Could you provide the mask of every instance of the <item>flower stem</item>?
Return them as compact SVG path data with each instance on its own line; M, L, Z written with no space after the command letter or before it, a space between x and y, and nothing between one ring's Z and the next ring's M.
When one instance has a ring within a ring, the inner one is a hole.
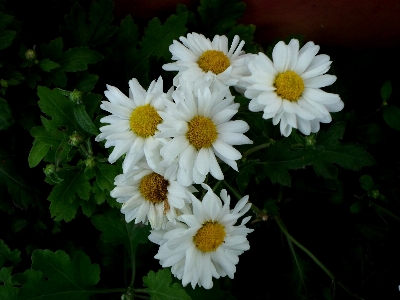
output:
M265 144L261 144L255 147L248 150L244 153L242 157L246 157L251 154L259 150L269 147L272 144L270 143L263 143Z
M375 203L371 202L370 201L369 206L370 206L376 209L377 210L382 212L388 215L389 216L390 216L400 222L400 218L389 210Z
M338 284L340 286L350 295L358 299L363 300L363 298L362 298L357 295L353 293L343 284L339 281L338 281L336 276L311 252L294 238L294 237L290 235L286 228L286 227L283 222L280 218L279 216L274 217L274 218L281 230L286 236L288 240L289 240L306 253L323 271L330 277L333 282Z
M243 197L240 193L239 191L238 191L226 181L224 179L223 183L234 197L238 200L242 199Z

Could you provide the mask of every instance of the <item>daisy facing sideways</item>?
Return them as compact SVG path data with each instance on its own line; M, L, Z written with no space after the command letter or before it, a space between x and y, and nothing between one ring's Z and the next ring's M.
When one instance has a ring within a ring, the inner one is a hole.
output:
M240 40L239 36L235 36L229 49L228 40L226 36L222 36L216 35L212 41L201 34L195 33L190 33L185 37L180 37L180 42L175 40L169 49L172 54L172 58L175 62L163 65L163 69L169 71L178 71L177 75L174 79L174 85L178 87L179 81L179 77L183 77L187 81L194 84L194 89L202 89L207 86L221 87L224 86L234 86L242 76L249 74L245 58L254 54L245 54L242 50L245 42Z
M273 48L272 61L263 53L257 54L249 64L250 75L241 79L238 85L245 89L244 95L251 100L249 104L249 110L254 112L263 111L263 119L272 119L274 126L280 122L280 130L282 135L286 137L290 135L292 128L296 128L306 135L319 131L320 123L328 123L332 121L330 112L337 112L343 109L344 105L338 94L328 93L320 89L336 82L336 76L325 74L329 69L331 62L329 56L324 54L316 55L320 47L311 42L306 43L299 51L299 41L293 38L288 45L281 41Z
M157 131L157 125L163 122L158 112L165 109L165 102L168 101L165 93L163 93L163 82L160 76L157 81L153 81L150 85L147 91L143 89L137 80L133 79L129 81L129 98L122 93L118 88L108 85L105 95L109 101L102 101L101 108L112 114L99 120L103 123L109 123L110 125L100 127L101 133L96 137L96 141L106 140L105 147L115 146L108 159L110 163L114 163L117 159L126 154L122 167L124 173L133 168L138 161L143 157L145 157L150 166L155 168L161 159L159 152L160 141L153 138Z
M174 102L167 102L167 111L159 113L164 122L157 127L160 132L156 134L156 138L173 138L166 141L160 152L163 159L162 163L165 167L177 161L177 181L182 185L187 186L193 183L203 183L208 172L217 180L222 180L224 176L217 161L216 156L237 171L236 161L242 157L241 153L232 146L253 143L243 133L249 130L248 124L241 120L229 121L238 112L239 104L233 102L234 97L227 96L226 87L220 90L212 91L207 87L194 93L190 85L183 84L171 94Z
M234 225L251 207L247 196L243 197L236 205L234 209L230 210L230 199L225 190L220 191L221 200L208 185L202 184L208 191L201 202L192 195L193 214L184 214L178 217L176 224L167 224L167 230L153 230L148 238L153 242L160 245L159 251L155 256L163 267L171 267L172 274L182 281L183 287L190 283L193 289L197 285L209 289L213 286L212 277L217 278L227 276L233 279L239 259L239 255L250 248L246 235L254 230L246 228L245 224L250 220L250 216L244 218L239 226Z
M183 212L189 212L188 204L192 201L187 193L198 191L193 187L183 187L160 166L154 170L150 168L143 158L134 168L126 173L116 176L115 181L115 187L111 192L111 196L115 198L118 202L123 204L121 211L125 216L126 222L130 222L135 219L135 224L141 222L145 224L149 221L153 229L159 229L164 228L168 221L174 223L177 216Z

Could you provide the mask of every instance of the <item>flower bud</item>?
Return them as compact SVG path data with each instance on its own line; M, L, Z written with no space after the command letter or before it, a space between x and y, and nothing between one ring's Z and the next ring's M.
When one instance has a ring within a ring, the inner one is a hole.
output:
M30 61L32 61L36 59L36 52L34 50L30 49L28 49L25 53L25 58Z
M0 82L0 86L4 88L7 88L8 86L9 85L7 80L1 79Z
M78 91L79 90L74 89L74 91L70 93L70 95L69 96L71 101L77 104L80 104L82 101L82 92Z
M83 138L82 137L78 132L74 131L72 135L70 135L68 143L73 146L77 147L78 146L83 142Z
M46 175L47 176L48 176L55 173L56 172L56 168L54 164L48 164L43 171Z
M84 161L86 168L91 168L95 167L96 163L95 158L91 157L88 158Z

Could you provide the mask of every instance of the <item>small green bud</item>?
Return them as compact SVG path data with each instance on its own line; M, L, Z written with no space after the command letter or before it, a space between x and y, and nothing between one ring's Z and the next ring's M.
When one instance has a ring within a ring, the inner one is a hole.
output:
M305 139L305 147L313 147L316 143L315 135L313 133L312 135L306 136Z
M32 61L36 59L36 52L34 50L30 49L26 51L25 54L25 58L30 61Z
M9 87L7 86L9 85L7 80L1 79L0 82L1 87L5 88Z
M39 64L39 60L35 59L34 62L34 64L37 64L35 65Z
M380 197L380 194L379 190L373 190L369 192L368 195L373 198L376 199Z
M94 157L90 157L88 158L84 161L86 168L91 168L95 167L96 163L96 162Z
M48 164L43 171L46 175L46 176L50 176L50 175L55 173L56 172L56 168L54 164Z
M78 146L83 142L83 138L82 137L78 132L74 131L72 135L70 135L68 143L73 146Z
M82 92L78 91L79 90L74 89L74 91L70 93L70 95L69 96L71 101L77 104L80 104L82 101Z

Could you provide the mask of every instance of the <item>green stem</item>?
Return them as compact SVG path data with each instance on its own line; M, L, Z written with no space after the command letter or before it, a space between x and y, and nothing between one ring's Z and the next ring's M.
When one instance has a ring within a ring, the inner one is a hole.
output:
M218 181L214 186L212 189L214 193L222 183L222 181Z
M132 254L131 260L132 266L132 270L131 281L129 287L133 288L135 277L135 266L136 268L135 254Z
M148 295L148 290L146 289L134 289L134 292L137 293L147 293Z
M135 298L144 299L150 299L150 297L148 296L136 295L135 293Z
M375 203L371 202L370 201L369 206L370 206L374 208L379 211L381 211L395 219L400 222L400 218L396 215L394 214L389 210Z
M266 148L267 148L272 144L270 143L263 143L265 144L261 144L255 147L248 150L244 153L242 157L246 157L251 154L258 151L259 150Z
M286 227L280 217L276 216L275 219L282 232L285 234L288 239L289 240L306 253L318 266L330 277L332 281L336 283L340 286L350 295L358 299L364 299L357 295L352 293L346 286L339 281L338 281L336 276L311 252L294 238L294 237L290 235L286 228Z
M125 288L117 288L115 289L111 289L95 290L91 292L94 294L98 294L115 293L126 293L127 291L127 289ZM88 292L90 292L89 290Z
M79 145L79 149L82 153L83 151L84 157L85 155L88 159L89 158L93 156L87 151L86 147L82 144Z
M244 197L238 192L240 191L238 191L226 181L224 179L223 183L227 188L233 195L238 200L242 199Z

